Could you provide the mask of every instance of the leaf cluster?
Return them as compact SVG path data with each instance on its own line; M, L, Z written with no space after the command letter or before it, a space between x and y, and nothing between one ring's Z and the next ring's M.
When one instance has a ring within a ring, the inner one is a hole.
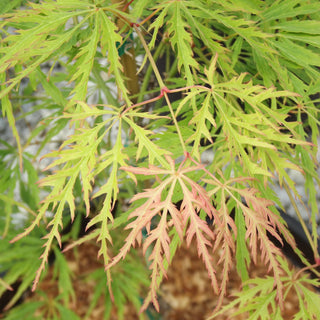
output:
M0 203L4 210L0 217L3 222L2 237L12 239L16 257L20 256L19 244L34 238L28 260L28 272L23 278L23 285L11 304L15 302L32 281L36 270L32 291L36 289L48 262L52 247L55 253L59 280L64 280L66 288L57 301L58 315L64 313L74 293L65 259L58 248L76 238L74 245L94 240L99 244L99 257L103 260L104 272L98 271L92 275L96 280L106 277L107 288L96 286L95 301L103 294L107 302L106 319L113 300L121 318L126 300L132 301L136 309L146 310L151 301L158 311L157 292L180 242L196 240L199 256L206 267L213 289L219 296L217 315L227 292L228 276L232 264L236 263L238 272L247 284L231 305L221 310L238 306L239 312L248 311L253 319L263 318L267 309L281 320L282 302L291 287L297 291L301 308L296 320L310 306L309 319L316 313L316 304L311 305L307 297L316 297L304 284L313 281L303 278L296 283L291 281L294 271L288 269L282 253L270 240L270 234L281 243L285 239L313 272L318 273L296 248L294 240L276 207L283 207L272 186L276 183L301 198L288 170L303 174L306 193L309 197L311 233L300 218L313 251L315 261L319 261L318 249L316 188L319 184L316 143L319 132L318 102L315 98L319 90L320 4L315 0L274 1L242 0L153 1L135 0L128 3L100 0L46 0L29 2L27 8L19 7L24 1L7 2L1 13L0 80L0 95L2 112L12 130L15 146L1 139L0 160ZM6 252L0 262L1 270L11 270L0 283L7 286L23 276L23 267L12 268L14 258ZM256 261L259 251L273 278L248 280L248 266ZM150 290L142 304L138 297L148 273L132 250L137 244L142 247L151 275ZM64 232L69 222L74 226L85 216L91 231L78 239L78 231ZM19 128L19 121L27 122L38 113L41 119L26 138ZM13 221L14 213L22 210L27 218L24 231L16 232ZM223 266L223 273L219 284L212 262L216 258ZM130 71L127 61L142 56L139 70ZM140 92L132 92L130 83L137 73ZM42 172L34 165L40 157L45 164ZM102 199L97 210L91 210L96 199ZM224 253L217 258L216 248L221 245ZM206 165L204 156L208 152L212 158ZM130 290L123 285L131 277ZM60 131L69 132L56 141ZM41 256L40 265L34 261L34 256ZM32 146L38 146L36 152L28 152ZM26 103L32 105L28 111L23 110ZM40 306L34 305L30 309L31 313ZM42 154L49 145L52 151ZM88 312L96 306L93 301Z

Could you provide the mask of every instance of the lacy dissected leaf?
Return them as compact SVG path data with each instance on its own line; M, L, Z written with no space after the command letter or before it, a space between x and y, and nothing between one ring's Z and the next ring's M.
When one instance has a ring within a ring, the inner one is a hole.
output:
M203 10L205 14L209 15L211 18L216 20L220 23L222 23L225 27L229 28L245 39L245 41L249 43L252 47L259 48L266 51L273 51L270 47L265 46L263 41L260 39L265 39L271 36L261 30L256 26L254 21L245 19L234 14L234 12L229 12L229 15L224 12L225 8L218 10L212 11L214 10L205 10L205 7L200 8Z
M113 149L101 156L99 160L99 164L93 174L97 174L102 170L109 170L110 172L109 177L106 183L100 187L99 191L95 195L95 197L105 195L102 207L99 212L87 225L87 229L94 225L99 225L99 234L97 239L101 244L98 254L103 256L105 265L108 265L110 260L108 249L108 242L112 243L112 238L109 231L110 227L108 224L109 220L113 222L113 216L112 212L119 192L118 181L118 175L119 165L122 166L126 165L127 156L122 153L121 130L121 125L118 133L116 142ZM112 295L111 278L111 274L109 269L106 269L107 278L107 282L110 294Z
M75 86L73 92L72 101L85 100L87 93L87 85L92 72L94 61L97 54L99 41L101 44L102 51L104 55L108 52L108 60L110 64L110 70L114 75L118 86L128 104L127 90L125 86L121 71L122 67L119 60L117 45L122 39L115 25L102 9L96 10L89 2L67 1L58 5L55 1L47 1L46 4L31 4L33 9L24 11L7 17L6 23L13 24L17 23L22 24L25 20L30 26L30 28L18 30L18 35L10 35L4 39L4 46L0 50L2 54L0 72L14 66L19 63L26 63L26 67L15 77L9 80L6 89L1 91L0 96L5 96L18 83L25 77L31 73L43 62L47 60L53 55L59 56L71 49L76 49L71 44L77 44L77 52L73 58L75 62L70 82L75 81ZM74 25L65 26L72 18ZM86 32L80 32L80 28L85 28ZM88 27L89 18L95 22L90 22ZM51 35L46 38L46 34ZM78 39L82 42L77 43ZM81 19L77 19L80 15Z
M165 207L169 203L161 203L160 201L162 190L172 181L165 181L165 183L155 190L151 189L137 196L149 198L144 205L133 211L129 218L133 217L137 217L133 222L129 223L127 227L132 229L123 246L119 253L111 262L108 267L110 267L126 256L130 249L130 248L134 246L136 241L141 245L142 239L142 230L146 227L149 231L151 239L147 238L147 241L151 243L154 239L155 243L150 258L152 261L151 268L153 266L151 290L152 301L157 309L160 309L156 297L157 284L156 282L158 273L165 271L162 265L163 262L162 253L169 257L168 246L169 241L167 231L167 223L166 219L168 208ZM165 218L161 218L162 223L160 223L155 230L150 231L151 225L151 220L160 213L162 209L164 209L163 214ZM176 210L173 204L170 204L171 210L170 214L176 214ZM181 231L180 219L175 219L178 223L178 227ZM156 234L161 232L161 236L155 238ZM146 251L146 246L144 246L144 251ZM137 198L136 196L133 200Z
M122 147L121 136L121 124L119 124L119 130L117 139L113 149L97 160L97 150L104 137L109 131L113 123L109 124L112 118L97 124L92 128L79 128L76 133L63 143L60 150L51 153L45 156L50 157L58 158L49 165L47 169L63 165L61 169L39 181L39 186L48 186L52 188L50 193L43 202L38 214L33 223L27 228L25 232L16 237L14 241L29 233L44 217L48 210L55 210L54 216L47 226L51 228L45 239L47 239L44 252L41 257L42 261L41 265L37 273L33 289L35 288L47 261L50 249L54 239L56 239L61 247L61 239L60 232L63 227L62 222L62 217L65 207L68 203L71 219L73 221L75 213L74 191L76 180L80 175L82 184L83 198L88 216L90 209L90 204L89 199L95 175L104 170L109 170L112 164L110 177L106 184L102 186L98 195L107 194L102 210L90 223L88 227L102 221L98 240L101 240L101 249L99 254L103 254L106 265L109 260L107 252L107 240L111 242L106 217L112 220L112 216L111 211L118 192L118 180L117 182L118 163L122 166L126 164L125 161L126 157L121 152ZM86 104L80 103L86 112L87 108L92 112L97 111L95 116L100 115L99 109L89 108ZM114 115L113 110L104 110L105 114L110 113ZM99 134L102 128L108 127L103 134ZM64 115L67 116L72 117L72 115Z
M178 60L178 67L180 70L183 65L186 74L187 82L187 86L193 85L194 81L191 72L191 67L198 68L198 64L193 57L193 53L191 49L192 38L190 33L186 30L187 24L184 20L182 13L187 10L184 4L184 1L176 1L171 4L170 8L172 11L172 15L169 20L169 26L168 30L171 36L170 38L172 46L176 52Z
M226 56L223 57L223 54L226 54L225 49L220 42L223 41L223 37L222 37L216 32L207 25L202 23L202 19L204 18L203 10L206 5L200 1L185 1L184 5L186 9L183 11L185 18L188 22L190 28L192 32L192 37L201 39L204 43L211 51L213 56L214 54L222 55L221 60L226 59ZM213 9L216 4L211 4Z
M214 208L211 203L211 199L203 188L187 176L188 173L202 169L201 165L197 164L190 167L184 167L185 161L182 162L176 171L175 164L171 157L166 157L171 169L163 169L150 165L149 168L127 167L122 168L129 173L163 177L158 186L147 190L134 196L131 201L136 201L142 199L146 199L144 203L133 211L130 215L129 219L135 218L125 227L131 230L125 241L125 243L118 254L106 268L110 268L121 260L125 258L131 248L133 248L137 242L139 246L143 243L143 250L145 254L149 246L152 251L148 258L150 261L150 268L152 269L150 291L149 296L155 307L159 309L156 294L159 284L159 275L166 275L166 268L164 265L164 261L170 262L170 246L171 240L168 230L174 228L175 233L177 233L181 241L184 236L184 229L186 228L187 243L190 244L193 238L196 238L199 253L205 264L212 283L213 288L217 292L219 291L214 269L212 265L212 257L208 248L212 246L211 243L214 238L214 233L208 226L206 222L199 217L198 213L203 210L209 218L215 217L215 224L219 221ZM183 199L179 210L172 201L174 191L177 185L182 189L183 195ZM160 215L157 225L153 226L152 221ZM146 239L143 241L142 233L145 228L147 232ZM147 298L142 308L146 308L149 298Z
M225 152L237 157L243 164L244 169L248 171L250 175L261 175L265 176L265 182L267 177L271 177L271 170L277 171L281 177L285 174L284 170L290 168L300 170L296 164L288 162L288 155L293 153L292 145L302 145L306 147L310 144L303 139L296 130L298 123L290 122L286 121L286 114L280 114L268 106L269 101L280 96L285 97L293 97L297 95L287 92L279 92L264 88L260 86L254 86L244 83L244 74L227 82L219 82L214 75L217 58L215 57L212 61L209 69L204 71L208 79L204 79L207 84L211 86L211 90L203 89L199 88L200 93L208 91L204 101L209 100L213 103L216 108L216 112L215 122L217 126L221 126L225 140L224 144L217 146L220 152ZM196 132L200 131L204 133L209 129L207 123L199 122L199 127ZM245 102L244 107L235 99L239 99ZM255 153L254 148L259 148L259 154ZM208 123L213 124L209 116ZM286 155L283 154L283 150L286 150ZM214 127L209 130L213 132ZM206 125L208 128L201 128ZM225 93L229 96L225 98ZM289 133L284 133L285 129ZM292 156L291 161L295 161ZM292 182L290 186L294 188Z
M87 39L83 40L84 44L80 48L78 54L72 59L77 62L75 62L74 69L76 70L72 75L70 82L75 81L76 83L74 88L72 92L73 93L73 101L78 101L76 100L84 101L87 95L87 88L89 79L92 69L97 50L100 33L99 25L98 20L89 34Z
M194 143L195 157L200 160L200 156L198 148L197 150L196 148L200 145L200 141L202 137L204 137L210 141L212 142L212 138L209 130L207 126L207 122L216 127L216 125L215 121L213 117L213 108L210 102L213 100L211 100L211 96L209 93L204 100L201 108L195 113L193 118L191 119L190 124L195 124L196 126L196 130L194 134L190 136L186 142L191 141L195 142Z
M0 60L0 73L20 63L25 64L25 68L21 70L17 76L9 80L6 88L0 92L0 98L9 93L22 79L31 73L42 63L48 59L53 54L62 54L61 49L79 30L78 29L87 21L84 19L77 25L73 28L64 30L65 25L69 19L82 14L86 16L90 10L76 10L68 12L61 9L55 5L55 10L51 9L49 4L43 5L32 4L37 8L34 10L18 11L7 18L7 23L18 24L25 22L30 25L30 28L17 30L17 34L10 35L3 40L4 46L0 48L0 52L2 56ZM62 30L59 34L55 33L62 28ZM46 37L47 33L51 36ZM55 1L50 2L52 5Z
M274 44L286 58L290 58L292 61L301 66L305 68L312 73L316 75L319 73L315 71L309 66L319 66L320 64L320 58L317 54L312 52L308 50L302 46L295 43L288 39L284 39L281 41Z
M302 314L303 313L305 317L310 317L311 320L311 314L312 315L316 318L319 314L320 310L320 300L319 295L315 292L311 290L303 284L302 280L298 286L300 290L298 290L297 289L297 293L299 298L299 303L301 310L303 310ZM301 298L300 291L301 290L303 294L303 301ZM300 319L298 316L300 316L299 313L298 314L295 318L296 319ZM319 287L319 283L317 283L315 287ZM304 319L302 316L301 319Z
M280 218L268 208L274 202L264 199L255 196L256 191L252 189L248 190L243 189L239 192L245 201L246 205L241 205L243 212L247 228L246 237L248 239L253 261L256 263L258 249L260 253L262 261L269 265L269 270L272 269L274 277L275 284L277 287L277 298L281 306L282 303L283 295L283 284L281 278L283 272L278 257L282 256L281 250L274 245L270 240L267 233L271 235L282 244L282 240L279 234L283 234L285 238L290 244L292 248L295 248L295 243L292 236L285 227L283 221L280 221ZM259 242L261 246L257 246Z
M273 80L280 79L280 85L284 88L296 91L304 95L304 84L308 85L319 78L319 73L311 66L319 65L319 58L315 53L319 45L318 41L319 35L319 28L315 28L319 20L313 15L320 10L319 2L315 1L311 2L293 0L295 1L279 1L264 9L261 13L261 21L268 33L278 35L267 39L268 45L277 51L277 55L265 55L262 51L258 54L264 57L270 70L261 71L264 77L268 77L267 73L277 76ZM306 97L302 100L308 101L311 97ZM303 77L300 71L303 66ZM301 15L305 18L300 19Z
M108 53L107 57L110 64L110 68L109 72L114 74L116 83L128 105L130 104L127 94L128 91L125 85L124 79L122 73L123 68L120 62L119 52L117 51L118 44L122 42L122 39L120 35L117 31L118 31L116 26L104 12L103 10L98 10L98 17L100 24L101 40L100 38L101 44L102 52L105 56L107 51Z
M214 244L214 248L218 248L220 246L221 249L220 258L218 262L219 263L223 264L223 269L221 277L220 296L215 309L219 309L223 301L223 297L224 297L227 291L227 286L229 278L229 272L234 264L233 257L236 251L235 243L233 238L237 238L238 229L234 221L230 216L230 210L227 205L227 200L223 192L220 201L221 205L217 213L219 217L221 223L216 233L217 235ZM244 256L244 261L248 261L248 257ZM248 268L245 264L244 269Z
M133 116L143 117L143 114L138 113L134 112L128 112L123 118L125 122L127 122L134 132L135 134L135 139L138 143L138 148L136 152L136 161L141 157L141 153L145 147L148 153L149 164L154 164L155 158L161 165L166 166L167 164L163 156L171 153L166 150L161 148L156 144L152 141L151 137L149 138L153 133L153 132L140 126L134 121L130 118ZM155 116L150 118L157 119L155 118L159 118Z
M202 257L208 272L209 277L211 280L211 284L213 288L215 293L219 293L219 289L215 273L215 271L212 265L212 257L209 251L208 252L208 247L212 246L211 241L215 238L213 233L208 226L206 222L199 217L195 209L191 200L191 192L187 189L185 185L182 185L182 188L185 195L184 201L182 203L182 211L186 218L190 219L190 223L187 232L187 244L190 245L191 241L195 236L196 239L198 252L200 257Z
M274 245L269 238L270 234L282 244L281 234L291 246L295 249L295 242L290 232L286 229L285 224L280 216L273 212L269 207L273 205L273 201L261 198L257 194L257 190L233 186L234 182L243 184L250 182L251 178L234 178L224 182L223 184L211 178L203 180L213 187L209 194L215 197L218 204L218 210L222 228L221 232L217 232L216 245L223 240L223 248L227 256L235 251L231 230L237 237L237 228L241 231L242 238L237 240L242 247L242 261L248 263L249 259L246 247L246 242L248 242L253 262L257 262L258 251L262 259L273 273L274 277L274 283L277 287L277 297L281 304L283 294L283 286L281 278L283 271L279 259L282 255L281 250ZM237 215L242 215L244 218L236 217L237 227L232 219L230 217L230 208L233 208L237 206ZM221 259L225 265L224 281L223 284L227 282L227 271L230 267L229 262L224 256ZM227 199L231 199L235 204L228 208ZM247 275L246 270L242 270L243 266L240 270L243 275ZM245 223L245 230L243 225Z
M277 291L274 288L274 277L267 277L265 278L256 278L246 281L244 286L241 292L235 294L235 299L230 303L214 313L209 319L214 319L218 316L226 313L231 310L236 310L230 317L234 317L241 314L247 318L245 319L270 319L271 313L273 319L287 319L285 314L276 300ZM298 299L299 308L296 309L300 310L293 316L293 319L316 319L319 311L319 295L307 286L313 284L316 288L319 284L318 279L309 280L306 274L300 272L293 268L289 269L287 260L282 260L280 264L284 267L285 273L281 279L285 289L283 300L284 305L288 296L296 295Z
M272 273L272 277L247 281L243 290L230 305L242 313L248 312L248 319L268 319L271 311L273 319L282 319L280 307L290 288L296 290L301 308L295 319L316 317L320 313L317 295L305 287L306 283L319 286L318 282L298 279L284 267L281 251L268 240L270 235L281 243L283 237L295 250L295 244L282 219L273 206L277 200L269 185L273 177L301 199L287 169L298 171L304 175L312 213L312 244L316 253L317 241L317 208L315 181L320 182L317 173L316 148L306 141L306 132L310 129L313 143L317 143L319 110L311 99L319 90L319 0L267 1L224 0L166 1L155 3L149 0L128 1L128 12L120 11L117 3L110 5L105 1L75 0L48 0L40 3L29 3L30 9L22 9L4 16L0 23L1 35L0 60L2 112L7 116L18 145L20 158L24 160L15 123L15 108L20 109L20 101L30 103L25 98L41 84L47 97L34 110L60 108L53 116L57 118L68 103L67 94L77 108L52 121L48 118L34 131L26 146L30 145L40 131L50 127L37 153L69 122L77 128L73 136L65 138L59 150L46 156L54 158L47 168L51 172L38 183L48 194L36 215L38 197L34 187L20 186L21 199L31 207L26 211L36 216L34 222L13 241L25 236L44 220L49 220L44 248L34 284L34 289L47 262L50 249L55 240L61 245L64 216L67 208L72 221L75 215L75 196L81 194L89 216L91 193L94 185L95 197L103 196L102 204L86 226L95 228L94 232L75 243L96 239L100 244L99 256L103 256L110 296L113 292L120 319L123 314L125 297L134 296L133 283L129 281L128 295L124 294L125 285L121 280L123 270L137 277L133 264L118 264L120 276L111 283L111 267L130 257L129 252L136 244L142 247L151 271L150 289L142 307L143 311L151 301L158 310L157 291L179 244L185 238L188 245L194 240L207 270L214 291L220 295L217 308L221 306L226 291L230 269L235 263L243 280L248 279L249 251L253 262L257 262L259 250L262 260ZM143 62L140 71L144 80L136 105L129 100L118 48L124 45L129 36L133 35L136 52L149 58L150 64L145 72ZM23 207L19 201L12 200L17 167L9 167L0 163L6 184L0 188L6 192L0 198L5 204L7 222L13 206ZM12 265L13 274L8 284L26 274L30 284L34 271L34 265ZM125 226L126 238L118 254L110 258L110 243L117 249L115 242L117 235L109 232ZM89 81L104 94L99 95L99 105L91 106L86 105ZM114 219L113 212L119 197L122 202L132 196L133 207ZM70 277L60 260L61 281L66 281L66 291L61 294L66 302L71 291ZM162 75L153 63L163 52L167 49L166 74ZM167 104L160 108L159 114L165 114L166 121L160 121L153 103L168 95ZM145 182L150 188L142 191L133 190L131 180L127 189L128 176L140 184ZM150 20L149 30L152 34L149 46L144 42L142 30ZM213 154L207 168L200 163L204 149ZM213 266L214 258L223 266L219 284ZM152 69L162 92L156 98L151 95L159 89L153 86ZM181 102L170 103L170 93L182 93ZM61 63L64 74L50 75L57 63ZM59 91L57 82L70 80L67 90ZM126 106L121 109L105 104L105 99L116 106L125 100ZM19 86L22 79L29 77L29 83L26 90ZM20 1L16 0L10 4L6 1L3 13ZM31 178L31 162L26 162L26 170ZM43 65L46 61L51 66L48 76ZM140 111L139 106L145 106L151 112ZM8 152L5 148L0 153L5 159ZM142 305L135 296L135 306ZM215 257L219 246L222 255ZM28 182L32 184L36 180L34 175ZM24 281L19 293L27 287ZM61 314L69 311L61 306ZM207 220L213 221L213 226L208 226ZM12 253L7 249L4 258ZM175 62L168 61L175 54ZM119 94L114 94L114 84ZM142 100L150 94L150 100ZM31 193L34 199L27 201Z

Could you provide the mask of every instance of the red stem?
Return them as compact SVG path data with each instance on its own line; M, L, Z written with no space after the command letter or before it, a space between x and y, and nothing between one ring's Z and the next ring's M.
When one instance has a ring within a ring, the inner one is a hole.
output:
M122 11L125 12L127 11L125 10L127 10L129 6L134 0L129 1L123 8Z

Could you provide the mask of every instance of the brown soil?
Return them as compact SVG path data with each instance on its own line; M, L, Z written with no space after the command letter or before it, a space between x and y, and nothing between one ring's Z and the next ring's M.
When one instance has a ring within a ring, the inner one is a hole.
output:
M192 245L188 249L184 244L177 252L169 269L168 273L168 277L163 283L159 295L160 311L162 320L198 320L207 319L210 315L215 307L217 302L217 298L212 291L206 270L202 262L198 257L196 246ZM87 275L94 270L101 267L101 263L96 260L98 248L95 244L91 243L80 245L76 256L71 249L66 255L71 270L74 275L73 284L76 295L76 297L69 307L73 310L83 319L92 298L96 282L85 280ZM49 298L55 298L58 294L58 290L56 281L52 280L52 270L50 270L47 276L41 283L39 289L43 290ZM230 280L228 288L228 294L224 299L224 305L232 300L232 294L240 289L241 282L235 268L230 273ZM293 315L298 311L298 299L295 295L291 294L285 302L285 309L283 315L283 319L292 319ZM103 298L101 298L88 320L99 320L103 318L104 306ZM266 267L263 263L258 263L250 272L263 277L267 272ZM128 305L125 314L125 320L134 320L139 318L133 307ZM241 315L231 318L237 320L247 319L247 315ZM117 320L116 310L112 310L111 320ZM214 318L220 320L228 319L229 314L225 314L222 316ZM217 277L219 280L219 267L217 267ZM36 295L29 299L40 299Z
M206 269L202 261L198 257L196 245L193 245L189 248L182 246L174 258L173 263L169 272L169 277L162 285L162 297L167 307L163 310L164 316L162 319L169 320L201 320L208 319L217 305L218 300L218 296L213 293ZM239 292L241 285L241 280L234 266L229 275L228 293L222 302L225 305L233 300L233 293ZM286 302L283 318L287 320L292 319L292 317L298 310L298 297L291 295ZM264 263L258 262L250 271L251 275L264 277L267 273L267 269ZM216 320L224 320L229 319L230 315L237 310L234 309L223 315L213 318ZM244 320L248 319L248 314L242 314L231 318L234 320ZM219 276L222 272L222 265L215 266L217 279L219 284Z

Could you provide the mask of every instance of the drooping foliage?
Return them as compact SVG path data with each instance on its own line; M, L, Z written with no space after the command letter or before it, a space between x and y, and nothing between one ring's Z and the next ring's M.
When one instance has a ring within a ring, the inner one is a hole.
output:
M195 241L199 255L205 266L214 291L220 297L216 310L218 315L227 289L229 271L234 263L245 285L230 307L226 305L222 310L238 306L240 311L250 311L253 319L264 319L270 310L279 318L289 288L297 291L301 310L295 319L303 319L305 312L311 320L318 312L316 303L308 301L309 297L319 300L304 284L320 285L317 280L295 279L294 271L289 269L280 249L270 239L270 235L280 243L288 242L309 268L319 275L298 249L278 210L282 205L273 188L276 183L300 200L301 197L288 171L297 171L304 177L312 230L308 231L303 220L299 219L305 230L314 254L314 261L319 262L318 248L316 187L319 183L316 153L319 120L317 95L320 85L320 3L316 0L270 1L217 0L165 1L134 0L126 2L99 0L52 0L24 2L20 0L6 3L1 9L0 94L2 112L12 130L15 146L0 139L0 188L2 247L0 266L2 270L10 270L1 282L0 294L23 275L21 288L13 298L11 306L32 282L35 291L46 268L50 252L78 237L77 232L65 232L67 224L75 225L86 215L90 232L74 243L96 240L104 264L107 301L114 299L121 318L126 299L132 300L136 308L146 310L151 302L158 311L157 292L180 243ZM149 276L137 255L132 255L132 249L140 245L150 271L150 289L144 296L137 276L126 294L120 283L131 277L126 261L140 277L141 285L146 285L145 277ZM249 279L248 266L256 261L259 252L273 277L264 279ZM74 294L66 264L58 250L57 261L61 263L60 273L68 284L62 296L65 305ZM33 248L18 266L30 266L26 274L12 267L12 261L23 254L18 244L24 241ZM26 138L18 123L39 114L41 119ZM25 211L25 231L13 223L14 213ZM216 258L223 266L223 273L218 279L212 262ZM136 79L140 92L133 92L127 83ZM133 71L129 59L138 61L139 69ZM62 130L70 132L57 142L56 137ZM98 210L92 210L93 202L99 198ZM54 150L48 153L47 146L54 141ZM47 164L40 173L38 162ZM7 250L16 248L16 258ZM36 152L27 151L33 145L37 145ZM141 293L145 299L142 304L137 298ZM217 257L217 247L222 247L222 254ZM41 259L36 265L34 257L39 255ZM210 154L210 161L206 161L205 154Z

